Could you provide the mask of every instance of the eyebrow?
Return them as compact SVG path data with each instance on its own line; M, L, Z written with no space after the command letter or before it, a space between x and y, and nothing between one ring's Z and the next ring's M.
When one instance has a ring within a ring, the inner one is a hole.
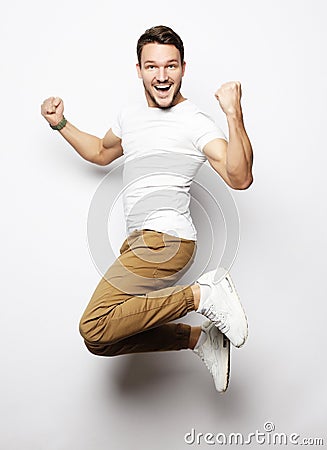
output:
M170 59L172 60L168 60L166 63L166 64L171 63L173 62L178 63L178 60L174 59ZM151 60L147 60L142 64L152 63L156 63L156 61Z

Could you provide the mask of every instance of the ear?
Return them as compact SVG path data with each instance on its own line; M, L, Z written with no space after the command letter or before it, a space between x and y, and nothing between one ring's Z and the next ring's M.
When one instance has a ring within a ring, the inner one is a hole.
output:
M138 75L138 78L142 79L143 78L141 73L141 69L139 63L137 63L136 66L137 71Z
M182 78L184 76L185 72L186 62L184 61L182 65Z

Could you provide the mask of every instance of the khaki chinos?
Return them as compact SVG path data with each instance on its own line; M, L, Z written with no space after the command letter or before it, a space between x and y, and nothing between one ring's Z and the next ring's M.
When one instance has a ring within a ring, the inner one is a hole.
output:
M194 299L191 287L174 285L193 263L196 251L196 242L153 230L143 229L132 232L125 240L120 249L120 255L110 267L99 283L80 321L80 332L89 351L97 355L106 356L114 356L122 354L157 351L178 350L188 348L191 326L180 323L168 323L184 316L189 312L194 310Z

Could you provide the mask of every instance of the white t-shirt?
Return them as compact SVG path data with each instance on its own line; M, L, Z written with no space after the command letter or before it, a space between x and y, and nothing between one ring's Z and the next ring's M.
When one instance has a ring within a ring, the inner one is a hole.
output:
M206 144L216 138L226 139L224 134L214 121L188 99L170 108L164 109L142 105L126 107L121 111L112 127L113 134L122 139L122 146L124 154L123 187L123 202L126 221L126 230L128 234L137 229L150 229L163 232L186 239L195 240L197 235L189 210L190 196L189 192L191 184L199 168L207 160L202 150Z

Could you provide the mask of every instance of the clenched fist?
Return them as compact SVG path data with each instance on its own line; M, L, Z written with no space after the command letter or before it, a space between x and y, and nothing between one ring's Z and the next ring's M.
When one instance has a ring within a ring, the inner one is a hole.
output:
M241 113L241 95L242 95L240 82L235 81L231 81L223 84L216 92L215 95L222 109L226 115L230 115L238 113Z
M58 97L51 97L47 99L46 99L41 106L41 113L43 117L47 120L49 124L55 126L63 119L64 105L62 99Z

